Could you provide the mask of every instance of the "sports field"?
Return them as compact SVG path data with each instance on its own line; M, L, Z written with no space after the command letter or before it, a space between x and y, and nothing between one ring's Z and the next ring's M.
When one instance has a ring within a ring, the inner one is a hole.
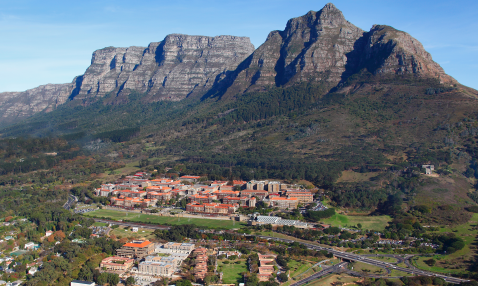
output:
M236 222L229 220L202 219L182 217L178 218L178 217L161 216L146 214L135 213L116 210L110 210L102 209L91 212L85 213L85 217L86 216L101 218L106 218L116 220L125 220L133 222L148 223L163 225L167 224L170 225L174 225L193 224L202 227L215 228L228 229L241 228L246 224L243 222Z
M242 273L247 272L247 268L246 261L244 260L236 260L232 261L225 259L223 260L218 262L218 266L222 266L223 278L223 283L230 284L236 284L243 283L244 281ZM228 260L229 264L224 264L223 262ZM241 262L237 264L236 263L236 262Z
M356 226L359 222L362 226L362 229L375 230L383 230L388 224L392 220L390 216L385 215L381 216L351 216L340 214L336 214L328 219L322 219L321 222L334 226L341 227L351 227Z

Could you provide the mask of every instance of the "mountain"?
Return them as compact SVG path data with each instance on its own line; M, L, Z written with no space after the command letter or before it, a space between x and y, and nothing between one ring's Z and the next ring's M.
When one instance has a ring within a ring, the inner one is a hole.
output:
M45 97L47 110L0 130L2 137L36 136L41 137L59 137L97 153L95 159L102 164L122 165L138 162L153 169L170 168L182 173L205 174L211 179L251 178L305 179L329 191L334 203L341 207L372 209L384 204L390 195L399 195L410 210L424 204L433 210L426 218L438 221L465 220L469 214L462 207L472 205L478 194L468 196L478 175L478 92L460 84L445 73L418 41L406 33L385 25L376 25L366 32L349 23L334 5L328 3L322 10L289 20L284 30L271 32L264 43L254 51L247 38L225 36L213 38L172 34L160 43L153 43L147 48L106 48L95 52L91 67L71 84L58 87L54 96ZM433 164L439 177L424 177L419 174L421 164ZM10 105L17 97L33 103L34 97L13 93L4 94ZM345 175L351 173L358 180L351 180ZM19 168L11 162L10 169ZM444 211L443 205L453 206ZM55 95L63 100L54 101Z
M343 82L350 76L364 69L373 74L389 75L387 74L404 75L411 74L425 78L438 78L441 83L455 84L456 80L446 74L440 66L432 60L431 55L425 51L421 43L406 33L385 25L374 25L370 31L366 32L355 26L346 20L341 11L330 3L318 12L312 11L303 16L289 20L284 31L272 31L265 42L243 63L211 92L211 94L225 94L233 96L240 92L259 91L268 86L286 86L299 82L320 82L330 88L334 87Z
M10 92L0 93L0 125L6 125L28 117L39 112L48 112L70 100L76 100L84 104L111 93L116 96L111 103L119 103L127 101L125 97L133 90L137 92L145 93L148 101L169 100L175 101L207 91L216 81L235 68L241 62L255 50L248 37L222 36L213 37L173 34L165 37L164 41L151 43L147 48L143 47L116 48L109 47L95 51L92 57L91 64L83 75L76 77L71 84L49 84L22 92Z

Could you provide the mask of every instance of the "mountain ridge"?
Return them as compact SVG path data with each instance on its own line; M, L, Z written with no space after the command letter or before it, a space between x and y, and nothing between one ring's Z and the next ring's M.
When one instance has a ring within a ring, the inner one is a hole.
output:
M150 43L148 47L133 47L123 48L107 47L93 52L91 64L83 75L78 76L70 84L46 85L20 93L0 93L0 124L9 125L39 112L48 112L69 101L74 101L83 106L111 94L105 104L123 104L128 102L128 95L134 92L142 94L144 103L162 100L178 101L188 97L197 97L203 100L210 98L234 98L248 92L264 91L272 87L284 87L303 82L317 82L328 92L340 89L349 76L365 71L375 75L410 75L423 78L437 78L441 84L452 86L459 83L441 68L424 49L420 42L406 33L384 25L374 25L370 31L366 32L347 21L340 10L331 2L318 11L310 11L306 14L289 20L284 30L270 32L265 42L255 50L247 37L223 36L212 37L175 34L167 35L163 41Z

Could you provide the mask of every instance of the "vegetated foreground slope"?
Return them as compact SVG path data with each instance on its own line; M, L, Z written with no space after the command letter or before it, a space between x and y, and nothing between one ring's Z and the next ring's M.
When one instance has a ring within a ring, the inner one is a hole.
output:
M151 102L149 93L135 91L119 94L117 90L91 100L72 100L49 113L39 114L26 121L2 130L4 136L36 135L41 136L60 136L64 139L85 145L87 149L106 154L123 154L108 157L111 164L130 158L141 160L143 165L154 164L161 168L160 159L172 155L179 160L167 164L183 173L206 174L211 178L251 178L305 179L329 191L335 205L346 208L391 213L405 200L408 209L424 205L439 213L441 205L451 205L450 213L473 203L474 195L468 196L478 165L469 162L476 157L475 142L478 129L476 100L477 92L461 85L445 74L418 42L405 33L386 26L376 26L366 33L347 22L339 10L328 4L324 9L290 20L284 31L272 32L267 41L233 71L218 78L213 87L201 97L193 96L177 102L165 101ZM344 170L359 172L377 172L375 176L361 182L336 182ZM441 179L420 176L421 164L435 164ZM338 46L348 47L340 53L345 63L328 55ZM451 193L445 198L436 190L445 188ZM436 198L433 204L425 198ZM429 216L441 220L440 216Z

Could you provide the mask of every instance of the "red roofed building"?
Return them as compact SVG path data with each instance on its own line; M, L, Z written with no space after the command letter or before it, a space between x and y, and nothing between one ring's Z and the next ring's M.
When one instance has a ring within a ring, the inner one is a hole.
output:
M305 191L300 192L292 191L287 191L286 195L287 195L288 198L297 198L299 201L299 203L309 203L313 202L313 195L311 192Z
M147 198L150 199L156 199L159 201L169 201L172 197L172 193L170 192L163 193L159 192L150 192L147 194Z
M218 199L222 199L226 197L237 197L241 194L240 193L239 191L231 191L225 190L221 190L219 191L214 191L212 194L217 196Z
M194 213L220 214L231 214L235 212L238 206L238 205L227 204L211 203L200 204L196 203L191 203L186 205L186 211Z
M200 195L193 195L189 197L191 201L194 201L200 203L212 203L213 201L218 199L217 196L213 195L202 196Z
M192 182L197 182L200 178L200 176L182 176L178 178L180 179L178 180Z
M243 197L253 197L253 196L260 200L263 200L268 194L268 192L267 191L259 190L242 190L240 196Z
M143 258L148 255L152 254L154 251L154 243L153 243L149 241L132 241L131 243L127 243L121 248L116 250L118 257L139 258Z

